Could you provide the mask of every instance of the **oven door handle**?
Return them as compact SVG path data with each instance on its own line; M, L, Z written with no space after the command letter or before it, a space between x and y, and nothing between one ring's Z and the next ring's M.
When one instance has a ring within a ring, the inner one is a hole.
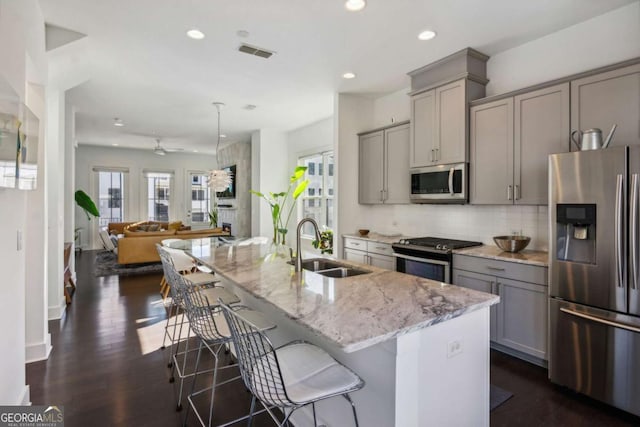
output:
M419 262L428 263L446 266L448 266L451 264L449 262L445 261L436 260L428 258L416 257L397 253L393 253L392 256L403 259Z

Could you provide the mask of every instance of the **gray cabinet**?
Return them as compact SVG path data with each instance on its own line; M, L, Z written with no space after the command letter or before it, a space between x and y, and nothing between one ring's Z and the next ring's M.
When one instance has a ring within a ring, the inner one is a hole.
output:
M409 161L409 123L405 123L395 126L359 135L359 204L392 204L409 203L410 177L408 169Z
M466 162L467 158L468 100L476 99L484 95L484 85L465 79L461 79L451 83L414 95L411 99L411 138L410 161L411 167L419 167Z
M391 270L395 270L395 259L392 255L393 252L391 244L349 237L344 237L344 243L343 258L349 261L357 262Z
M640 63L615 70L601 73L571 81L571 130L584 130L592 128L601 128L605 138L614 123L618 125L612 145L640 145ZM576 146L571 149L576 150Z
M544 267L454 254L452 284L459 286L499 295L500 303L491 307L491 338L493 347L540 364L547 359L547 324L548 320L547 295L547 268Z
M515 204L542 205L548 203L548 155L568 151L569 117L569 84L566 83L471 107L471 171L470 198L472 204Z

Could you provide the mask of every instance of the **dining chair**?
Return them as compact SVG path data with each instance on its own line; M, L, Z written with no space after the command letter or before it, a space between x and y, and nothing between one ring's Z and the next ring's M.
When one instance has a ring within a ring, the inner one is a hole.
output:
M317 427L315 402L337 396L343 396L351 405L355 425L359 426L355 405L348 394L364 387L364 381L357 375L319 347L304 341L293 341L280 347L275 348L267 336L249 319L226 304L221 302L220 306L228 325L235 349L242 378L246 387L253 393L250 416L251 421L257 398L279 427L287 424L295 411L310 404L313 412L314 423ZM271 409L275 406L280 408L284 415L284 420L280 422Z

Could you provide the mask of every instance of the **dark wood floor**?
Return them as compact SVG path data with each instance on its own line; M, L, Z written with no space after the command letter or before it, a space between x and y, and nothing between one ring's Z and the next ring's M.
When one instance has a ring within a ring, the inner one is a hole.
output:
M175 412L177 383L170 384L165 352L159 350L166 314L158 292L160 275L93 277L95 251L86 251L77 256L78 288L63 320L50 322L53 350L48 360L27 365L27 382L30 386L32 403L39 405L64 405L66 426L180 426L184 412ZM512 392L514 396L491 413L491 426L639 426L640 419L551 385L546 377L546 370L497 352L491 352L491 379L494 384ZM221 408L216 418L221 422L248 412L250 396L240 382L235 382L217 393L216 408ZM272 426L271 422L263 417L254 426ZM195 418L190 415L188 425L197 425ZM197 403L205 407L204 399Z

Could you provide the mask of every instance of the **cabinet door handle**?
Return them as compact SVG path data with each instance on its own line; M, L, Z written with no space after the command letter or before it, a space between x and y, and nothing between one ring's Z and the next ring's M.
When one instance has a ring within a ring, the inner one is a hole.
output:
M380 190L380 201L384 201L383 195L383 191L385 190Z
M360 243L356 242L352 242L351 245L356 246L360 246Z
M492 281L491 284L491 293L495 295L497 295L498 294L497 289L497 283Z
M487 269L495 271L505 271L505 268L496 267L490 266L486 266Z
M508 185L507 188L507 200L512 200L512 185Z
M434 162L435 160L435 154L434 156L435 150L433 149L431 149L431 162Z
M376 246L375 248L379 250L387 250L387 249L386 247Z
M372 260L371 256L367 255L366 256L367 262L365 262L369 265L371 265L372 261Z
M435 150L435 160L436 162L439 161L439 150L437 147Z
M519 200L521 198L520 193L520 185L515 185L514 190L514 200Z

